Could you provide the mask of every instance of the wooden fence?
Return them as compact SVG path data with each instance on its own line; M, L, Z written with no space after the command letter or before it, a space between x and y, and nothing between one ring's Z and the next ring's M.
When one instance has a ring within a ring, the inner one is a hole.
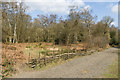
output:
M52 55L48 56L47 57L45 52L45 54L42 58L40 55L41 53L38 54L38 58L36 59L37 58L32 58L31 60L30 56L32 56L29 52L28 65L29 67L34 68L37 66L41 67L44 66L45 66L50 63L59 61L59 59L66 60L67 60L76 56L83 56L90 55L95 52L95 50L87 51L89 52L81 51L69 51L66 53L65 53L61 50L61 51L58 50L56 55L54 51L53 51Z

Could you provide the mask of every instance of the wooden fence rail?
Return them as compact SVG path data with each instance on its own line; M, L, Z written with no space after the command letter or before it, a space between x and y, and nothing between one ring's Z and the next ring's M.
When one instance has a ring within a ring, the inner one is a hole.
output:
M59 59L67 60L76 56L85 56L85 55L89 55L92 54L93 52L96 52L94 50L92 50L88 52L83 52L83 51L72 51L70 52L69 50L68 53L62 53L63 51L60 51L58 50L57 55L54 55L55 52L53 51L52 56L46 56L46 53L45 53L44 57L40 57L40 53L38 54L38 59L35 58L34 59L30 59L30 57L31 56L29 52L28 66L29 65L29 67L31 67L31 68L35 68L36 66L39 65L39 67L46 66L48 64L53 62L57 62ZM62 53L62 54L61 53Z

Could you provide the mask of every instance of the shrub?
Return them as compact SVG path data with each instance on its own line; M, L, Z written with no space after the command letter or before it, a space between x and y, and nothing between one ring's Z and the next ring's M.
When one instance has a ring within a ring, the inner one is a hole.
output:
M26 48L31 48L31 46L26 46Z
M16 50L16 47L12 46L11 46L7 48L11 50Z
M43 45L41 44L43 43L39 43L39 46Z
M43 44L39 47L41 48L45 48L46 45Z
M107 39L105 38L107 37L100 36L98 37L96 37L93 39L94 47L103 48L105 48L108 43Z
M47 55L49 51L47 50L43 50L39 51L39 53Z
M116 32L115 31L111 31L110 34L111 39L109 44L112 45L117 45L118 43L116 37Z
M63 53L68 53L69 51L69 49L65 49L64 51L63 49Z
M42 48L42 43L38 43L40 44L34 45L34 48L38 48L36 47L41 48Z
M6 58L4 61L3 63L2 61L2 69L3 67L2 71L2 75L3 73L2 77L6 77L10 75L11 75L11 72L12 74L15 70L13 67L14 62L13 62Z

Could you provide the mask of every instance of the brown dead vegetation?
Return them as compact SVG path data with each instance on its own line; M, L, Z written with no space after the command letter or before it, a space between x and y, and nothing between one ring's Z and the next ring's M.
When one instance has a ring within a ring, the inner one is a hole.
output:
M42 49L50 51L59 51L64 49L66 53L68 50L73 50L78 51L78 52L83 50L84 52L86 49L86 45L87 45L86 43L72 44L64 46L58 45L54 45L51 43L46 43L42 42L44 43L23 43L7 44L3 44L2 47L2 64L3 72L2 70L3 76L4 77L9 76L11 73L16 72L16 69L19 69L18 63L20 64L24 64L28 62L29 54L26 55L24 52L25 49L28 49L28 51L31 49L35 51L38 50L42 50ZM37 54L37 58L39 54L40 53L31 52L31 55L33 54ZM47 56L46 54L46 57L51 54L49 51ZM97 49L100 51L103 49L101 48ZM31 48L26 48L26 46L30 47ZM32 56L30 56L30 58L34 57ZM54 52L55 54L57 53L55 52ZM38 47L35 47L36 46ZM42 58L42 55L41 56Z
M16 69L15 68L17 63L22 63L25 59L25 57L23 51L22 51L16 48L18 47L14 45L10 45L4 44L2 46L2 73L3 75L1 76L6 77L10 75L12 75L10 74L16 71Z

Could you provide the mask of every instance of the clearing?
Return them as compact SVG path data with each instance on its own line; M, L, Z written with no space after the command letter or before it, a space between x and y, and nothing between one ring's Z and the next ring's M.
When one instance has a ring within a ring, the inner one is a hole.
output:
M109 65L111 65L117 58L118 60L118 55L117 53L118 49L116 48L110 48L103 51L99 52L98 52L94 54L88 56L80 57L74 59L69 61L69 59L66 63L55 66L47 69L43 70L28 72L22 72L11 77L14 78L101 78L105 71L105 69L107 69Z

